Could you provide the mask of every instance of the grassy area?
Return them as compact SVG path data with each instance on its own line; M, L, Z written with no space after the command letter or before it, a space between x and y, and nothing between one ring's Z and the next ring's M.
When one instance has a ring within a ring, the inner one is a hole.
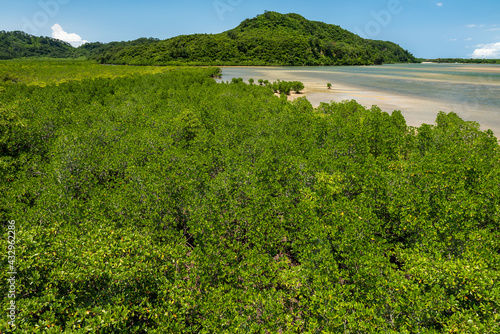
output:
M112 78L128 76L138 74L152 74L163 73L172 69L172 67L146 66L101 65L94 61L83 59L56 59L46 58L38 59L28 58L22 59L6 60L0 61L0 84L3 82L18 82L33 85L44 86L51 83L57 83L94 78Z

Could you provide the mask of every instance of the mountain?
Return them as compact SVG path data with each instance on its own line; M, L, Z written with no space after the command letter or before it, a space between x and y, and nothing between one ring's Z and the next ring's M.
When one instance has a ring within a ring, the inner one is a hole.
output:
M219 34L204 34L184 35L144 45L139 45L117 49L112 48L93 58L105 63L145 65L169 65L180 64L203 65L366 65L397 62L417 62L410 53L394 43L364 39L338 26L309 20L297 14L282 14L275 12L266 12L256 17L243 21L238 27Z
M50 37L36 37L23 32L0 32L0 59L7 59L27 57L51 57L55 58L86 57L103 63L141 65L269 65L280 66L293 65L297 66L304 65L312 66L325 65L366 65L401 62L417 62L414 56L395 43L365 39L338 26L315 21L310 21L297 14L282 14L275 12L266 12L256 17L245 20L235 28L219 34L205 34L183 35L161 41L153 38L141 38L133 41L104 43L88 43L74 49L70 44Z
M19 31L10 32L0 31L0 59L8 59L28 57L39 57L41 56L57 58L65 58L74 56L75 50L69 43L48 37L38 37Z

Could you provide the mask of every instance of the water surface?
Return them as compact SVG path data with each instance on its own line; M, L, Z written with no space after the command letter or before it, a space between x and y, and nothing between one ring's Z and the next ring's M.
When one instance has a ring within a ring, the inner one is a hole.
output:
M367 107L377 105L385 111L401 110L409 125L419 126L423 123L433 124L439 111L449 112L454 111L465 120L478 122L483 130L492 129L498 137L500 133L500 65L472 64L396 64L379 66L305 67L222 67L222 80L227 81L234 77L240 77L246 80L250 78L256 79L278 80L301 80L306 86L304 93L314 106L318 106L321 102L339 101L354 99ZM326 83L332 83L332 90L327 89Z

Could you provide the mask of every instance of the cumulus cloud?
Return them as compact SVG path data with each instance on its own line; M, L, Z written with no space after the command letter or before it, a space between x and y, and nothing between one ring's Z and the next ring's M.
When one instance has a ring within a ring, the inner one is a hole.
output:
M443 3L441 2L439 2L435 4L439 7L442 7L443 5Z
M74 33L68 33L64 31L62 27L58 24L56 24L51 27L52 31L52 37L69 43L74 47L78 47L83 44L88 43L88 41L84 40L78 35Z
M495 43L487 44L482 44L478 45L472 55L472 58L491 58L496 59L500 58L500 42Z

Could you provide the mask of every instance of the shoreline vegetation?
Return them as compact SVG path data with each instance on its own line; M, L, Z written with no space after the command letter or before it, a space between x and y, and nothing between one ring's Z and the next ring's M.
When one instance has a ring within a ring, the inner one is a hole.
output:
M410 127L399 110L388 113L375 106L367 109L355 101L323 103L315 109L305 97L288 101L285 94L274 96L273 84L247 83L239 79L217 84L220 68L177 67L155 73L155 67L126 67L136 72L123 77L120 66L102 66L86 62L62 62L51 77L47 69L58 64L29 62L27 66L1 61L0 66L11 66L8 78L0 83L0 224L14 221L18 238L14 268L21 279L16 281L16 330L20 332L49 331L68 333L91 331L95 333L298 332L362 332L411 333L469 332L498 333L499 299L500 144L491 131L481 131L477 123L463 121L456 113L438 113L433 124ZM12 330L5 319L0 324L2 333ZM7 286L1 284L2 302L6 302ZM0 272L0 280L8 280L7 271ZM98 77L105 68L108 77Z
M425 63L435 63L444 64L448 63L455 64L453 63L462 64L500 64L500 59L478 59L470 58L472 59L456 58L443 58L431 59L417 58L418 62Z
M435 117L436 110L435 105L439 103L439 110L447 112L461 112L453 102L448 105L435 99L425 99L399 94L380 91L334 82L332 88L328 88L327 83L320 83L307 80L302 83L298 93L293 89L294 75L281 73L278 77L285 79L273 79L267 72L268 67L263 66L261 76L263 85L272 89L276 96L284 92L288 100L292 101L300 97L307 98L315 109L323 103L334 101L338 103L348 100L355 100L366 108L375 105L385 111L402 110L408 124L417 127L425 123L431 124ZM106 66L83 58L77 59L55 59L49 58L37 59L29 58L0 61L0 92L4 90L1 84L19 83L43 86L50 84L60 84L70 81L77 81L89 78L110 78L162 73L184 68L192 68L188 66L134 66L120 65ZM498 138L499 127L484 121L480 123L483 130L492 129ZM213 78L220 82L220 76L222 72L217 72ZM219 69L245 67L249 66L224 66ZM290 86L284 89L277 86L281 82ZM242 82L242 78L230 78L229 81ZM476 120L473 116L465 114L471 121ZM259 85L258 79L253 79L253 84ZM205 65L198 68L207 68Z
M20 59L0 60L0 84L17 83L32 85L44 86L50 84L59 84L70 81L78 81L88 79L125 77L139 74L156 74L173 70L177 67L161 66L104 66L94 61L91 61L84 58L75 59L45 58L40 59L34 58L22 58Z

